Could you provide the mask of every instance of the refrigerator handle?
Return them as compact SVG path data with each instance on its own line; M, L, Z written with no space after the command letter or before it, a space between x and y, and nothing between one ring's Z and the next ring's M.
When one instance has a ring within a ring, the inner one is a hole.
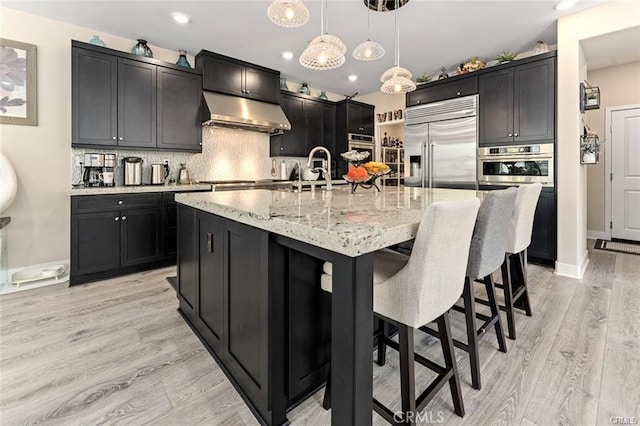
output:
M428 171L429 169L429 189L431 189L433 184L433 156L434 146L433 142L429 142L429 157L428 155L429 166Z

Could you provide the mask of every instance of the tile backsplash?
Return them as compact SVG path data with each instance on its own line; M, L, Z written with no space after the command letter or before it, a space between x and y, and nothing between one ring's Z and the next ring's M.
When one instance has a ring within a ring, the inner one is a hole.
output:
M165 159L169 161L170 177L177 179L181 163L186 163L190 173L190 177L196 180L248 180L273 178L270 173L271 165L268 134L254 131L215 127L203 127L203 152L199 154L163 151L137 151L129 149L116 149L112 150L73 148L71 157L72 177L72 185L80 182L82 178L82 170L80 166L76 165L79 157L79 161L83 161L85 153L91 152L108 153L116 153L117 165L115 169L115 181L117 185L122 185L124 180L122 162L124 157L135 156L143 159L143 183L148 184L150 180L152 164L163 164Z

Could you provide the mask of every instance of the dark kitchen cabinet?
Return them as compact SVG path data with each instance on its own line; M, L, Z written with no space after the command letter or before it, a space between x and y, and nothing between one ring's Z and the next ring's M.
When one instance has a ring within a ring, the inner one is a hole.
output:
M339 124L343 119L347 129L347 133L351 133L374 136L374 106L353 101L342 101L337 104L337 115Z
M162 256L162 214L160 193L130 195L74 196L71 200L71 264L70 283L73 285L154 267L161 266Z
M461 97L478 94L478 78L474 76L465 79L448 81L447 79L419 86L415 91L407 93L406 98L406 106L408 107Z
M542 143L554 143L555 139L555 57L545 59L486 73L479 76L479 146L518 144L531 142Z
M557 243L556 228L556 204L554 188L543 188L541 193L539 199L534 218L531 243L528 249L528 256L532 261L547 264L553 266L556 259L556 249Z
M291 124L291 130L285 131L283 134L271 136L270 141L270 156L294 156L301 157L305 156L306 144L306 129L305 100L292 94L283 93L281 99L280 105Z
M162 255L162 209L158 207L156 208L150 208L130 210L122 210L120 220L120 247L121 253L120 266L124 267L153 262L160 259Z
M127 147L143 149L201 152L201 76L194 70L148 58L143 58L122 52L72 40L72 146L91 148Z
M157 66L145 63L119 58L118 63L118 146L142 148L156 148L156 77Z
M196 57L196 69L200 70L204 76L203 83L203 89L235 96L248 98L276 104L280 102L280 93L279 84L280 72L204 50L201 50Z
M326 379L329 367L331 334L331 298L320 287L322 261L278 244L270 236L268 232L182 205L178 205L178 230L180 234L178 264L178 298L181 312L227 375L231 377L238 390L264 424L286 424L286 410L320 386ZM287 265L295 265L287 272Z
M335 106L332 102L321 100L313 99L308 96L289 92L281 92L281 106L291 125L291 130L287 131L280 135L273 135L271 139L270 156L287 156L306 157L315 146L323 146L332 152L334 147L335 135Z
M202 127L200 117L202 105L202 77L196 74L186 73L158 66L157 77L157 147L161 149L172 149L184 151L201 151L202 139Z

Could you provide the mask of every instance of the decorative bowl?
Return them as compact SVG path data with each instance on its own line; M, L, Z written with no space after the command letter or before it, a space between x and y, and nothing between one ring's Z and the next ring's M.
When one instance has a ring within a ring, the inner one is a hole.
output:
M341 155L345 160L353 162L359 162L364 160L369 157L370 153L366 151L359 151L353 150L347 152L341 153Z

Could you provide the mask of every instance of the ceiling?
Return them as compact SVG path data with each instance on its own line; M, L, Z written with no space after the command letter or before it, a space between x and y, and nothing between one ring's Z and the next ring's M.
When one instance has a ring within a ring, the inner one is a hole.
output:
M632 62L640 61L640 26L606 34L581 41L581 46L585 55L588 70L595 70L611 66L619 65Z
M278 70L291 82L307 82L310 86L339 94L370 93L378 91L381 84L378 77L394 63L394 12L370 12L370 38L383 44L387 52L383 58L373 62L361 62L350 56L353 49L367 38L367 9L362 0L328 0L328 32L341 38L348 47L345 65L330 71L317 71L306 69L299 64L298 57L311 39L319 35L321 2L317 0L303 0L310 12L310 19L304 26L292 29L279 27L268 20L266 12L271 0L253 1L236 0L218 1L86 1L3 1L3 6L16 9L131 39L143 38L153 45L175 50L184 49L193 54L205 49ZM538 0L486 1L452 1L412 0L400 10L400 65L409 69L417 77L424 73L434 75L444 66L451 72L461 63L474 56L489 62L498 54L506 50L518 53L531 50L538 39L554 46L557 37L556 22L559 18L602 3L607 0L582 0L569 11L557 11L552 8L555 1ZM186 26L174 23L171 12L184 12L191 20ZM293 59L285 60L281 54L285 49L294 53ZM359 77L354 83L347 79L352 73Z

